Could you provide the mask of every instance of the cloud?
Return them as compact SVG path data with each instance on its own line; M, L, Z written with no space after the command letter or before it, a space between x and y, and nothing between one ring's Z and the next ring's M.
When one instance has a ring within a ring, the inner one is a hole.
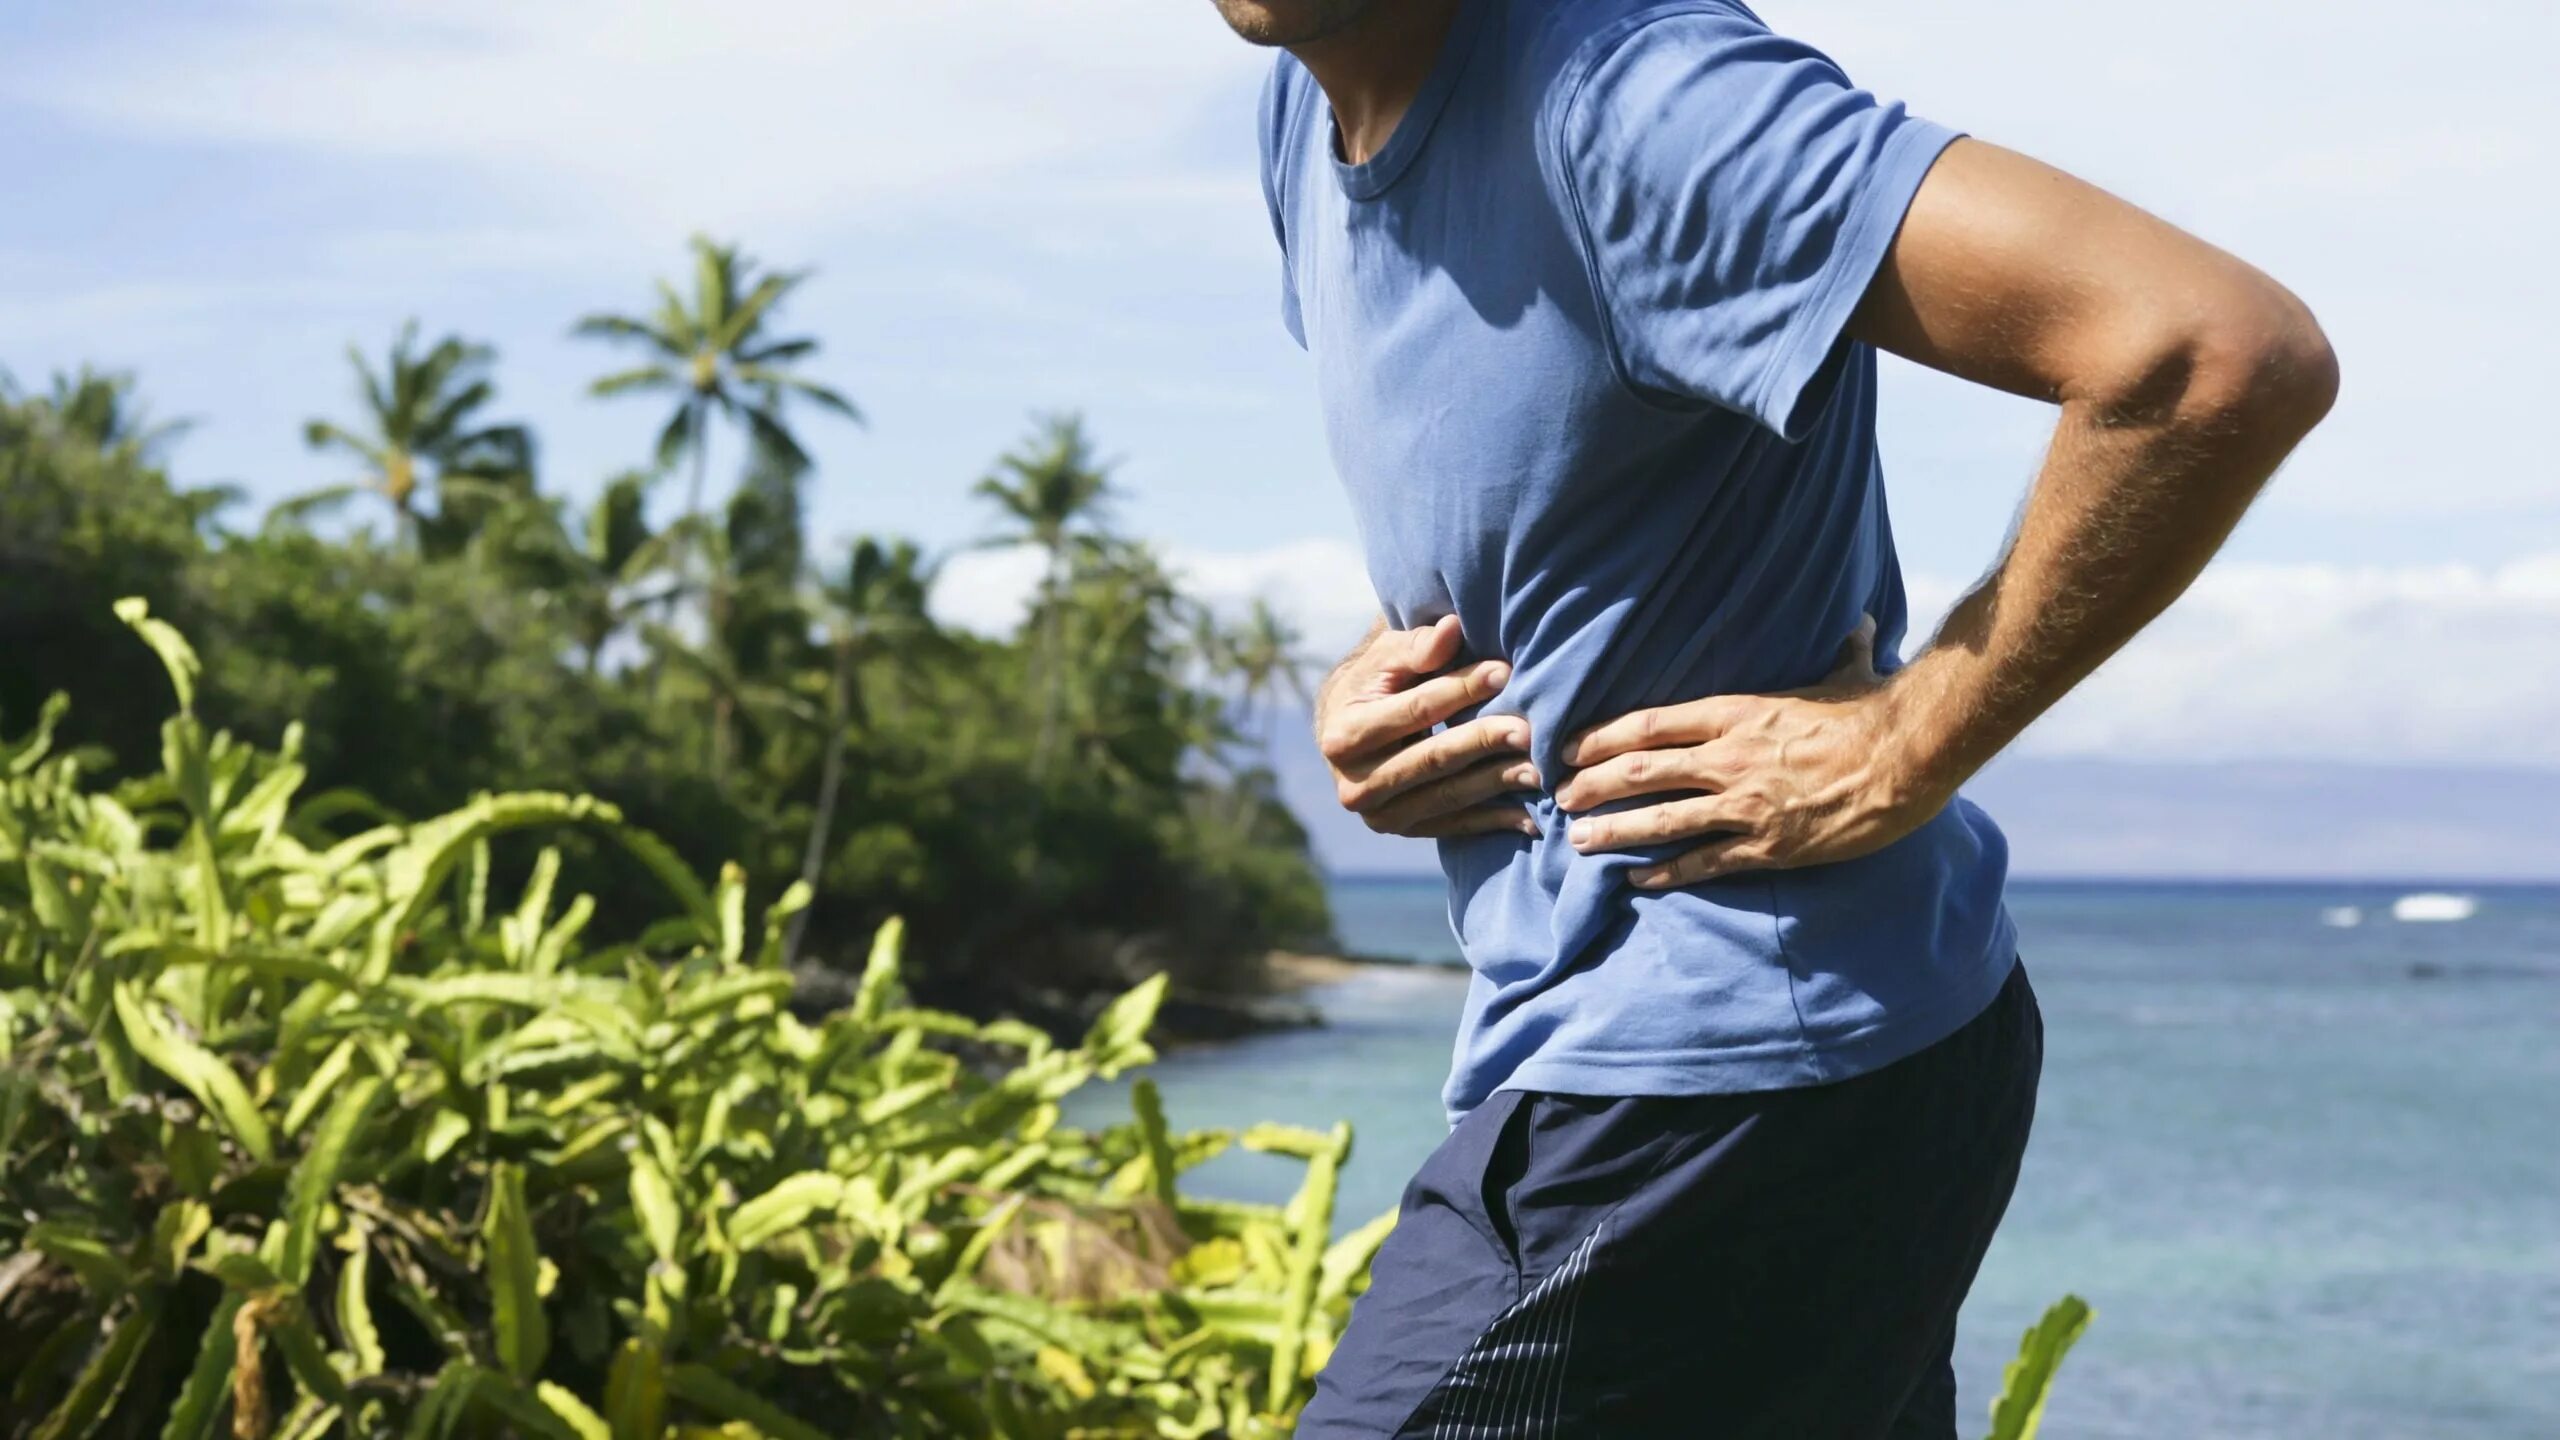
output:
M73 43L35 48L0 66L0 94L116 132L158 139L248 142L358 158L443 163L504 176L562 213L587 213L662 230L706 225L767 231L1040 165L1121 158L1161 172L1179 126L1258 63L1201 4L1176 11L1153 0L1085 0L1068 12L1015 0L950 0L930 5L598 0L394 0L354 8L303 0L268 0L131 27L98 27Z
M2206 573L2192 592L2030 732L2022 748L2035 754L2188 760L2250 757L2470 764L2560 764L2560 590L2560 551L2497 565L2359 566L2225 562Z
M1251 550L1168 549L1163 557L1186 593L1224 614L1235 614L1256 598L1264 599L1300 630L1303 649L1327 664L1344 653L1364 634L1378 608L1356 548L1346 541L1318 538ZM1020 624L1043 570L1038 551L1022 546L959 552L946 563L933 594L932 611L939 621L990 636L1010 634Z

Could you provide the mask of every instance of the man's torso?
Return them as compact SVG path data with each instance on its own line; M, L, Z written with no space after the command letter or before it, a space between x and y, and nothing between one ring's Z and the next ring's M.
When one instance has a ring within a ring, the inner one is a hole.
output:
M1660 16L1738 24L1733 6L1474 0L1462 8L1431 77L1385 148L1362 167L1339 163L1323 94L1285 58L1265 100L1266 179L1286 253L1293 323L1314 357L1333 459L1352 500L1371 577L1390 623L1407 627L1455 612L1473 654L1507 659L1514 673L1496 706L1530 717L1534 760L1551 787L1562 780L1561 743L1578 729L1626 711L1714 694L1791 688L1819 680L1863 612L1877 617L1879 655L1892 656L1906 621L1874 444L1874 355L1845 341L1820 365L1795 439L1737 410L1629 381L1625 325L1600 287L1607 230L1629 224L1621 194L1595 202L1566 112L1612 47ZM1989 820L1963 801L1877 855L1819 869L1739 875L1663 894L1632 891L1623 871L1684 847L1588 856L1572 851L1552 800L1533 801L1539 836L1491 835L1440 842L1453 926L1475 974L1447 1098L1456 1115L1503 1087L1604 1094L1679 1094L1777 1088L1856 1074L1935 1041L1978 1011L2005 975L2011 944L1999 897L2006 850Z

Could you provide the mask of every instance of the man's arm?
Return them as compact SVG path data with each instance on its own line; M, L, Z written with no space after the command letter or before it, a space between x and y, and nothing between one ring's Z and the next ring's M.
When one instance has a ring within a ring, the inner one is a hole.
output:
M1953 611L1927 650L1889 680L1875 680L1853 643L1842 672L1812 690L1772 696L1726 696L1632 714L1587 731L1565 750L1577 772L1556 797L1569 814L1629 796L1675 791L1707 793L1576 822L1569 833L1578 849L1599 851L1712 834L1706 845L1630 877L1641 886L1677 885L1735 870L1815 864L1871 852L1927 822L1971 775L2186 589L2278 465L2334 402L2336 358L2307 308L2261 272L2128 204L2030 159L1981 142L1955 142L1924 181L1852 327L1858 337L1936 369L2062 407L2053 441L2002 562Z
M1508 831L1535 834L1535 825L1515 795L1538 788L1538 778L1525 753L1530 738L1527 720L1516 716L1481 716L1434 735L1432 727L1498 693L1510 676L1507 664L1490 660L1451 669L1463 644L1457 620L1451 615L1431 625L1396 632L1382 619L1319 687L1315 708L1316 741L1336 782L1339 802L1380 833L1431 838Z

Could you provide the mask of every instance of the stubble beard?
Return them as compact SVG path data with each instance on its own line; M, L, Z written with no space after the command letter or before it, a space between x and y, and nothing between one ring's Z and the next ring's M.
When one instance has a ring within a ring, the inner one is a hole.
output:
M1382 0L1211 0L1231 29L1251 44L1268 47L1296 47L1320 41L1352 25L1374 8Z

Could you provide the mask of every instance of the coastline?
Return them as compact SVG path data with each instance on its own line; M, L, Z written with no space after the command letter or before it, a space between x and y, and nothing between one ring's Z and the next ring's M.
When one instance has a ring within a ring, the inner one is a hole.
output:
M1224 995L1168 994L1159 1015L1157 1047L1166 1052L1195 1049L1275 1033L1322 1028L1329 1020L1314 998L1320 991L1387 970L1440 968L1390 957L1344 953L1275 949L1268 952L1259 993Z

